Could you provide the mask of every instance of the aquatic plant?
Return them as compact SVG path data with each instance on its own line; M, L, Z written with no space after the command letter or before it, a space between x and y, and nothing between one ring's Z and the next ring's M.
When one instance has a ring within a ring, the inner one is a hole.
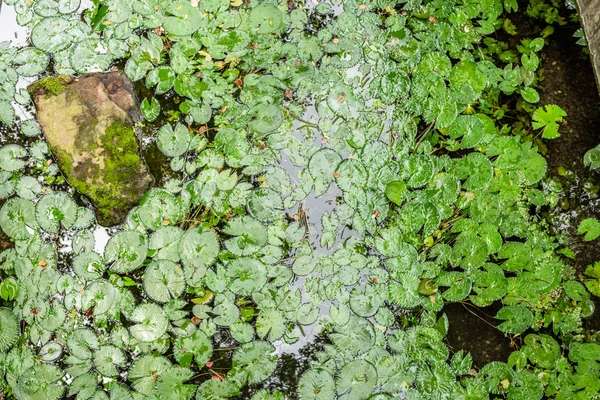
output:
M31 48L17 50L4 43L0 47L0 122L15 124L14 102L28 104L28 92L16 89L17 77L49 73L75 74L106 70L123 61L125 74L155 93L141 101L146 123L157 120L156 145L169 159L174 178L149 191L103 247L93 238L93 210L43 182L59 172L40 169L52 158L42 140L27 148L7 144L0 152L0 227L15 245L0 253L1 293L0 324L0 389L16 399L104 398L227 399L268 379L277 367L280 348L298 342L309 325L327 340L301 377L296 394L256 389L252 399L486 398L503 395L511 399L590 398L600 390L600 345L584 341L581 321L593 311L589 293L557 251L558 244L534 211L552 201L541 184L547 163L538 150L539 139L525 135L504 120L506 99L517 98L531 110L533 125L547 139L556 137L564 112L554 105L532 106L540 100L535 87L544 38L524 39L510 55L496 50L490 36L503 25L505 13L517 10L517 2L387 1L322 2L314 7L291 1L102 1L83 11L78 0L6 0L17 9L19 22L31 26ZM500 303L498 330L525 337L525 344L505 362L493 362L476 371L469 354L461 350L452 355L443 341L450 327L442 309L448 302L468 302L479 308ZM323 195L332 201L317 222L307 204ZM32 121L17 121L26 136L40 135L39 127ZM235 343L232 350L218 341L224 331ZM59 237L69 241L71 249L59 249ZM406 323L399 313L414 313ZM226 364L220 354L233 352Z

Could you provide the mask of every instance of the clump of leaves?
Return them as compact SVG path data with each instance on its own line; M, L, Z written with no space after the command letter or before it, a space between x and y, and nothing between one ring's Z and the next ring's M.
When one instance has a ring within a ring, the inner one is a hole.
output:
M597 344L581 342L582 318L591 315L590 292L597 294L596 266L588 268L585 285L567 278L573 273L556 252L557 244L531 209L549 204L541 182L548 166L532 140L502 123L506 99L518 94L528 104L540 101L534 86L544 38L525 39L507 52L490 38L498 27L512 28L503 15L517 9L516 2L345 2L334 16L328 2L309 8L281 1L108 1L90 8L78 18L79 1L4 0L18 11L19 21L31 28L31 47L19 50L0 43L0 122L12 125L17 104L29 104L28 94L17 91L18 77L40 75L49 65L55 72L75 74L107 70L117 59L126 59L124 73L153 92L140 106L160 151L168 158L173 178L148 191L123 226L110 230L110 238L94 237L93 213L68 195L27 174L29 167L50 170L43 141L27 147L8 143L0 153L0 228L16 245L0 252L0 294L5 303L0 312L0 389L22 399L73 397L217 399L239 396L244 387L268 380L278 366L279 344L297 344L308 326L328 339L299 380L299 399L353 399L487 397L527 398L589 396L598 391ZM497 328L510 335L526 334L524 346L505 363L492 362L473 375L471 357L461 350L452 356L444 343L449 323L441 313L445 303L463 301L482 307L501 301ZM565 112L552 104L534 110L532 125L546 138L556 138ZM225 336L232 348L231 363L221 370L214 367ZM41 130L31 119L20 123L19 132L33 139ZM284 398L282 393L258 390L253 399ZM594 222L586 222L581 232L596 237ZM402 323L398 309L414 313L410 323ZM593 153L585 163L595 166ZM552 331L556 338L536 332Z

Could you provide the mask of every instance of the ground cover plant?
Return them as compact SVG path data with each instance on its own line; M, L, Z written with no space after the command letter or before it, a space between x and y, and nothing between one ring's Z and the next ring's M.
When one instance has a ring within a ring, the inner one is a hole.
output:
M356 1L310 3L230 0L108 0L83 7L78 0L4 0L18 11L18 22L31 27L30 47L18 49L0 43L0 121L9 127L16 123L28 146L8 144L0 149L0 227L7 237L0 259L0 389L6 398L27 399L322 399L591 399L600 391L600 345L583 335L582 320L594 312L589 290L598 294L599 267L590 267L582 284L536 212L556 200L555 189L546 179L546 161L540 153L541 139L557 138L565 113L556 105L538 105L537 78L545 37L524 38L513 50L493 36L519 7L515 1ZM150 189L103 246L94 240L94 211L64 185L35 119L16 118L15 107L30 104L28 91L18 84L20 77L104 71L116 66L151 91L140 103L146 122L140 126L170 161L171 176ZM506 361L473 368L471 356L462 350L452 354L444 343L449 321L442 311L447 302L467 302L480 308L499 303L498 329L525 341ZM315 338L306 335L309 326L325 343L300 378L296 392L285 393L260 387L275 371L284 346ZM508 101L517 102L529 120L517 126L507 123ZM598 225L588 221L581 232L597 236ZM318 211L309 207L318 198L328 199Z

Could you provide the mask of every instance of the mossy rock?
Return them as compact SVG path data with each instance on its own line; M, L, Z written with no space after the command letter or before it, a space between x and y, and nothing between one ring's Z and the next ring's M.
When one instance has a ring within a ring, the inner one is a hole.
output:
M143 194L154 182L141 156L134 126L141 118L138 104L131 83L124 73L116 72L87 74L78 78L62 75L41 79L27 88L33 97L37 113L36 117L42 128L45 137L68 183L91 200L96 210L96 214L99 224L107 226L114 225L122 222L131 208L138 204Z

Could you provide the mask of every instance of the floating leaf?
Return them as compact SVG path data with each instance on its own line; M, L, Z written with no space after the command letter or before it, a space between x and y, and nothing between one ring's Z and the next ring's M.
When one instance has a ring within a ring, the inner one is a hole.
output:
M191 138L191 133L183 124L177 123L174 130L169 123L164 125L159 129L157 135L157 144L160 150L168 157L176 157L181 155L187 151Z
M47 232L52 233L58 232L60 226L67 229L73 226L77 219L78 215L78 209L77 205L69 195L63 192L53 192L53 193L43 196L38 203L36 207L36 217L39 227Z
M147 239L146 235L132 231L122 231L113 236L108 242L105 249L104 256L107 263L111 264L110 269L116 272L129 272L133 271L141 266L145 260L147 255L148 249Z
M150 103L145 97L140 106L140 111L141 109L142 114L147 121L151 122L157 119L160 113L160 104L156 98L152 97Z
M27 162L22 159L28 156L27 151L22 147L18 145L8 145L0 148L0 169L11 172L17 171L23 168Z
M336 152L330 149L325 148L316 152L309 161L308 170L314 181L315 191L315 195L316 197L320 196L326 192L330 184L334 179L336 170L341 160L341 156Z
M504 332L512 334L517 334L522 332L531 327L534 319L533 313L525 305L512 305L508 306L505 306L497 312L496 318L504 321L497 327Z
M275 131L283 122L283 115L280 109L275 105L257 105L253 111L254 119L250 122L249 126L255 131L260 134L266 134Z
M150 298L158 302L167 302L173 298L177 298L182 294L186 287L184 274L182 268L178 265L171 261L165 260L155 260L145 269L143 280L144 289Z
M185 269L185 275L188 283L192 284L200 279L205 275L207 268L213 264L219 252L219 242L215 233L211 231L205 231L201 229L190 229L182 235L177 248L180 257Z
M339 396L343 395L350 399L367 399L373 392L377 383L377 372L374 366L366 360L355 360L346 364L341 368L339 377L337 380L337 392Z
M300 400L332 400L336 398L336 389L334 380L330 373L324 370L320 371L314 370L309 370L302 375L299 381L297 393Z
M138 340L142 342L152 342L158 339L166 332L168 325L168 321L167 316L163 309L156 305L151 303L146 303L136 307L131 316L131 320L137 323L129 328L131 335Z
M0 227L5 234L14 239L19 240L24 240L31 236L37 226L37 222L35 218L35 206L31 201L23 199L9 199L2 207L0 210Z
M17 390L16 394L18 398L26 398L29 400L56 400L62 397L65 390L61 380L65 373L56 366L48 364L40 364L28 369L19 377Z
M270 343L259 341L255 341L241 346L234 353L232 364L232 369L229 374L245 381L251 384L261 382L270 376L275 369L277 362L277 357L275 354L275 349Z
M175 359L182 365L187 366L191 366L192 355L198 367L202 367L211 359L213 352L213 348L210 338L203 332L197 329L191 336L185 337L180 337L176 339L173 345Z
M19 324L17 319L11 310L3 307L4 308L0 308L0 351L5 352L17 341L19 334Z

